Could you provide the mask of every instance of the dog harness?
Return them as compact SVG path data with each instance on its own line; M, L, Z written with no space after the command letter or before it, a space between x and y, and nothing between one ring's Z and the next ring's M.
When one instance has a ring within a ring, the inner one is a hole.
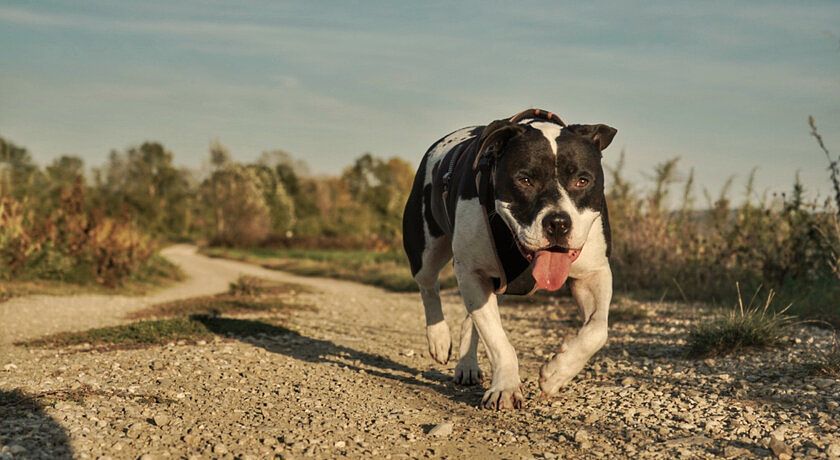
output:
M431 200L432 215L443 228L444 233L451 236L454 232L456 200L478 198L481 208L484 223L492 237L494 256L500 278L493 278L495 294L528 295L536 291L536 282L532 274L534 264L521 253L513 232L495 210L494 179L496 160L506 137L517 124L526 120L541 120L557 124L563 127L567 126L558 115L539 109L529 109L503 120L498 120L480 129L478 135L455 146L436 165L433 171L432 196L439 196L442 200ZM453 187L458 187L457 193L451 193Z

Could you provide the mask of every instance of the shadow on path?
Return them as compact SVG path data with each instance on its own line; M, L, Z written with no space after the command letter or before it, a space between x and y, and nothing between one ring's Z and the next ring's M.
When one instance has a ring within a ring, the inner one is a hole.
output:
M220 317L202 316L193 316L194 319L204 324L207 329L214 333L242 340L245 335L264 335L273 337L271 341L246 341L252 345L259 346L271 352L285 355L301 361L319 364L333 364L357 371L363 370L368 374L405 384L432 389L454 401L472 405L476 402L472 391L456 390L450 376L436 370L421 371L415 368L399 363L387 357L358 350L326 340L308 337L279 325L273 325L261 321Z
M9 454L14 458L73 459L73 452L67 434L59 423L44 412L42 404L35 398L19 390L0 390L0 459Z

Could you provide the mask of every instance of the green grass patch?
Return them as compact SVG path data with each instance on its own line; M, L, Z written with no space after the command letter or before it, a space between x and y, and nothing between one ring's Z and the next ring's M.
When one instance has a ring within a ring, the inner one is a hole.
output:
M293 295L312 292L310 288L301 284L273 281L251 276L242 275L234 282L230 283L228 294L236 296L264 297L269 296Z
M131 314L128 318L135 319L166 318L179 316L204 315L242 314L264 312L277 312L295 309L300 310L314 310L313 306L301 302L295 297L301 293L310 292L309 288L298 284L275 282L247 276L242 276L236 281L231 283L229 291L225 293L157 304Z
M85 331L61 333L17 344L25 346L53 348L70 347L80 347L86 350L132 349L183 341L193 342L210 338L217 335L244 336L262 334L279 334L285 330L270 323L280 319L278 313L289 313L293 311L314 311L315 307L297 300L297 295L309 289L298 284L274 282L253 277L242 276L231 285L228 293L157 304L135 313L129 318L142 320L135 323L94 329ZM225 317L220 315L252 314L253 313L270 314L271 319L263 321Z
M89 345L94 348L133 348L143 346L162 344L180 340L194 340L211 337L213 335L201 322L191 318L170 318L158 320L147 320L131 324L93 329L81 332L69 332L56 334L24 343L23 345L53 348Z
M16 297L31 295L50 295L54 296L67 295L94 294L140 296L171 285L185 279L185 275L178 267L159 255L154 255L138 270L116 287L109 287L93 282L74 282L55 280L31 280L27 279L6 281L0 281L0 302Z
M750 349L759 349L781 346L794 321L793 317L785 314L787 309L773 309L774 294L771 290L763 304L755 303L759 292L758 290L746 306L739 292L738 297L738 306L726 314L709 321L702 322L690 332L687 345L687 356L697 358L724 355Z
M263 321L225 318L206 315L192 315L194 316L152 320L147 320L125 325L92 329L87 331L62 333L18 344L20 345L50 348L77 347L99 350L132 349L158 345L181 341L194 342L200 340L212 339L215 335L251 336L260 334L275 335L282 333L282 329Z
M285 271L304 276L327 277L353 281L371 285L397 292L417 292L418 288L410 272L407 261L402 253L396 251L380 253L367 251L345 250L305 250L260 248L250 249L216 248L204 248L201 252L212 257L222 257L257 264L267 268ZM454 287L456 283L451 267L447 266L441 274L441 287L446 288Z

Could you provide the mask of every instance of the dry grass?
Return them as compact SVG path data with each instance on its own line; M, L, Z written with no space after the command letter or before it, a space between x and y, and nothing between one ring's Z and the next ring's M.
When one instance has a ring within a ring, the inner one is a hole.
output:
M794 322L793 317L785 314L789 307L778 309L773 307L775 293L771 290L763 303L757 303L759 293L758 289L746 306L738 289L738 305L728 313L711 321L701 323L690 332L687 345L687 354L691 357L708 357L740 352L746 349L757 349L781 346Z

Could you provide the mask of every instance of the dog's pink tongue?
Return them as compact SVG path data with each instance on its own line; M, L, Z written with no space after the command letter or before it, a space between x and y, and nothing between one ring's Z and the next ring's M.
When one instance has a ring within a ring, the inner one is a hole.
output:
M536 252L532 274L537 284L537 288L550 291L554 291L560 289L565 282L569 274L571 264L575 254L569 253L554 252L546 250Z

